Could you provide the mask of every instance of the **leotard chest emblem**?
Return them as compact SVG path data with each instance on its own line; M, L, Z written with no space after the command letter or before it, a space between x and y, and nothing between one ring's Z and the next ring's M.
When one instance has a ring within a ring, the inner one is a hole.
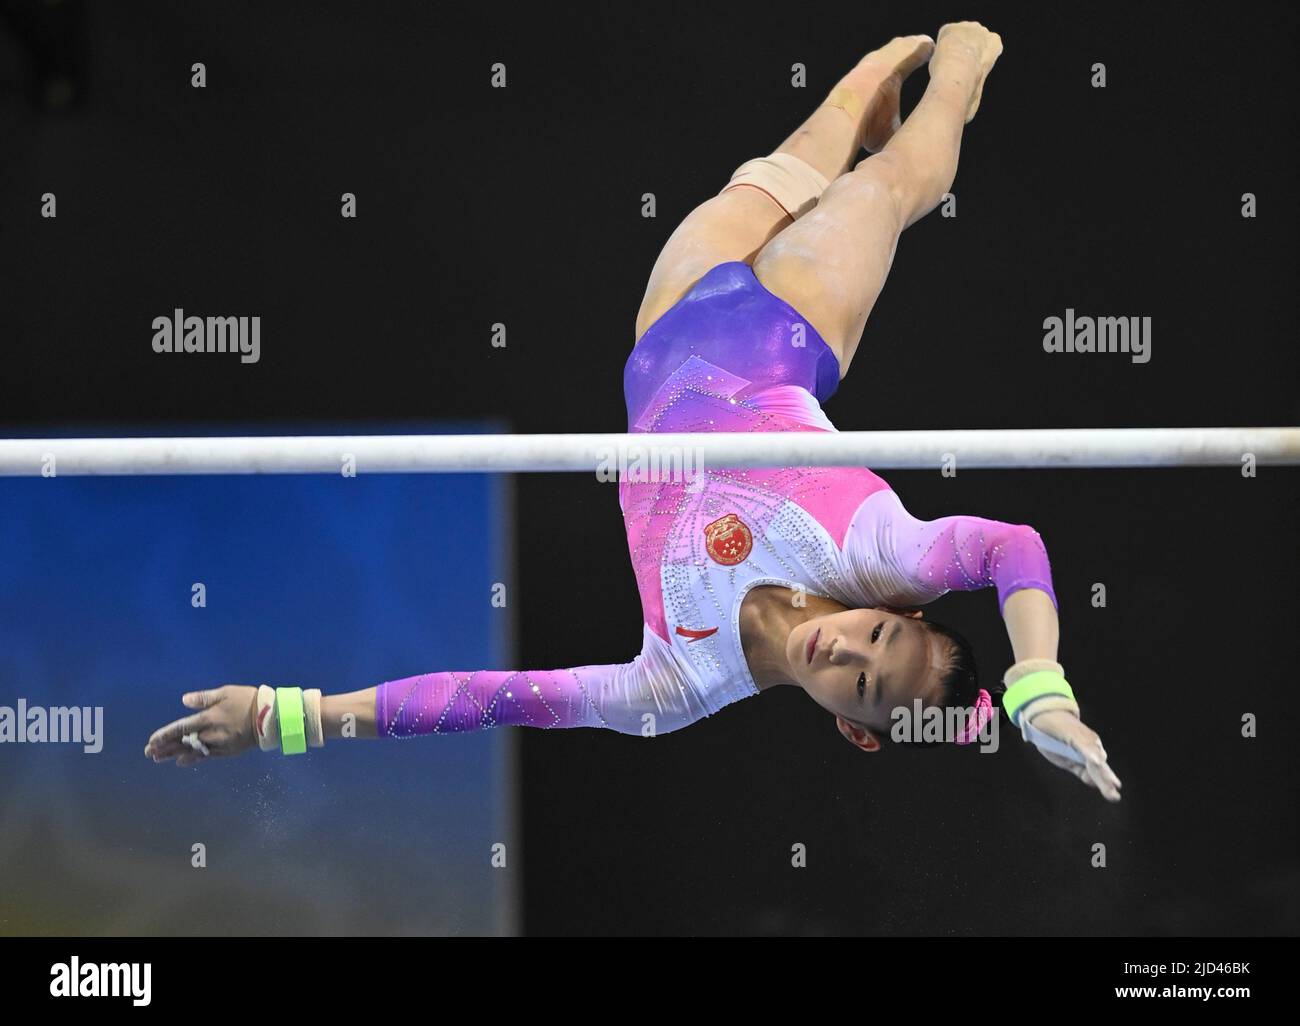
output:
M734 566L744 561L752 551L753 541L751 529L733 512L707 525L704 529L706 549L710 557L722 566Z

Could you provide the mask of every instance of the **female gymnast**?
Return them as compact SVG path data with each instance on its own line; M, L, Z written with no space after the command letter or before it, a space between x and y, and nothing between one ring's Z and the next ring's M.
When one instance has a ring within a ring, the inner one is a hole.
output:
M971 649L958 634L922 618L918 607L954 589L995 588L1014 656L1001 699L1013 723L1054 763L1116 802L1120 786L1098 736L1084 724L1057 659L1058 619L1046 551L1032 528L961 515L924 522L911 516L887 483L866 468L709 469L686 480L619 481L619 497L643 609L643 650L629 663L543 671L433 672L338 696L291 688L227 686L182 696L193 713L154 732L145 756L186 766L257 747L293 754L338 737L407 737L511 725L606 728L645 736L678 729L770 687L797 685L834 716L840 733L863 752L879 751L884 740L968 743L996 727L992 695L976 683ZM937 36L900 37L866 56L773 154L743 164L719 194L692 211L670 237L651 272L623 379L630 432L835 431L820 407L847 373L903 231L937 205L954 180L962 131L979 106L984 80L1002 50L1000 37L975 22L946 24ZM904 79L928 62L929 87L901 125L898 101ZM908 716L934 710L948 726L938 734L898 728Z

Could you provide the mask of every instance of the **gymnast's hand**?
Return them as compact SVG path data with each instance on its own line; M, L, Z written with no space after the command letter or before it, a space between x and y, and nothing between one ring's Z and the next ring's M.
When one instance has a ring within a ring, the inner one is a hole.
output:
M1106 752L1099 736L1082 722L1075 713L1064 709L1053 709L1030 716L1029 722L1033 727L1077 752L1084 760L1082 764L1067 757L1040 747L1039 752L1051 763L1074 774L1087 785L1099 791L1108 801L1119 802L1122 783L1108 765Z
M256 745L254 718L258 688L249 686L228 685L210 690L183 694L181 701L187 707L201 711L174 721L152 733L143 753L158 763L175 758L178 766L185 767L197 764L210 756L230 756L239 754Z

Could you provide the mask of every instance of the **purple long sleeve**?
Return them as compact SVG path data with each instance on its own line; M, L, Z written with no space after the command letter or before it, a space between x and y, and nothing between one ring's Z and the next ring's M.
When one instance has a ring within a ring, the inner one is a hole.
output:
M605 681L614 677L618 667L604 666L548 671L449 671L429 673L385 683L376 688L376 723L381 738L457 732L500 726L571 727L605 725L592 692L599 692Z
M952 516L925 523L911 541L921 553L918 574L929 583L941 584L945 590L973 590L989 586L997 588L1000 610L1009 596L1016 591L1032 587L1045 591L1056 605L1046 549L1038 533L1028 525L1016 525L970 516Z
M448 671L428 673L384 683L376 688L376 724L379 737L401 737L469 731L501 726L527 726L541 728L596 727L645 736L669 732L693 722L708 712L674 662L667 644L647 630L643 630L643 650L632 662L538 671Z
M896 602L902 604L930 601L951 590L997 589L1000 610L1012 592L1032 587L1046 592L1056 605L1047 552L1039 535L1032 527L961 515L923 521L909 515L893 492L879 492L863 503L850 527L845 544L845 554L864 602Z

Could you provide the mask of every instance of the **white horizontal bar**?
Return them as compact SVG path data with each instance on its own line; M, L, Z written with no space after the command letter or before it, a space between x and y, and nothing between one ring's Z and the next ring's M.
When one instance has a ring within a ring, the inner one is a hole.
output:
M663 434L412 435L32 439L0 440L0 476L342 473L350 459L356 473L408 473L576 471L595 473L625 466L670 466L673 459L689 468L864 465L873 469L939 469L952 460L956 469L1005 468L1239 466L1252 453L1257 464L1300 465L1300 427L1269 428L1169 428Z

